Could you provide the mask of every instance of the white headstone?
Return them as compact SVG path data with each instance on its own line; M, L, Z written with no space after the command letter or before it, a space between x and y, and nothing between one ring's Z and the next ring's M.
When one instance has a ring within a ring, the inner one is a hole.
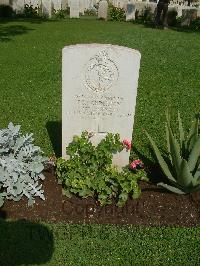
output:
M15 12L18 13L22 13L24 9L24 0L13 0L12 6L13 10L17 11Z
M200 8L197 8L197 18L200 18Z
M53 16L52 15L52 2L48 0L44 0L40 1L42 2L42 12L49 17Z
M135 20L135 13L136 9L135 11L135 5L129 2L127 5L126 10L126 21Z
M31 0L30 3L33 7L34 8L39 8L41 4L41 1L39 0Z
M191 22L192 21L196 19L197 17L197 9L194 7L184 7L182 10L182 17L181 26L189 26Z
M68 1L66 0L61 0L61 7L64 11L68 6Z
M108 6L108 2L105 0L103 0L99 2L98 14L98 18L100 19L104 19L107 20Z
M79 18L80 5L79 0L74 0L70 2L70 18Z
M9 2L11 1L7 0L0 0L0 5L10 5Z
M24 5L29 5L30 7L31 3L31 0L24 0Z
M59 11L57 10L61 10L61 0L52 0L52 5L54 10Z
M63 51L62 66L62 151L63 157L66 157L65 150L68 145L72 140L74 135L80 135L84 130L95 133L91 140L94 144L98 144L101 139L105 137L107 133L119 133L122 139L127 138L131 140L133 127L136 101L140 61L141 56L139 52L130 48L107 44L83 44L64 47ZM114 156L114 164L122 168L129 163L129 152L125 151Z
M85 7L85 1L83 0L79 0L79 12L83 15L84 15Z

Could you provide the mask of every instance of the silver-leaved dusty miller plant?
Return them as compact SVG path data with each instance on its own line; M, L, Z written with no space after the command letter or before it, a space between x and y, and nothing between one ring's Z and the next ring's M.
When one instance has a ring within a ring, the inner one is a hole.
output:
M41 171L44 169L44 165L47 161L47 158L41 156L42 152L40 147L32 145L33 140L32 135L34 134L30 134L22 135L20 132L20 125L14 126L13 123L9 123L8 128L0 130L0 208L4 203L5 198L10 200L19 201L24 194L28 199L28 205L31 206L35 202L34 197L39 196L41 199L46 200L43 194L42 185L38 181L45 178Z

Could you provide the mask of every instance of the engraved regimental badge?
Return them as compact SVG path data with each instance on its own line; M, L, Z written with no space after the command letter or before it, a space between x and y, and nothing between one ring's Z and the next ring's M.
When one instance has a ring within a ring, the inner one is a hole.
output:
M90 59L86 67L86 71L85 76L86 86L90 89L96 92L103 92L107 90L117 81L119 76L119 72L117 67L113 60L110 59L107 51L106 50L102 50L91 58Z

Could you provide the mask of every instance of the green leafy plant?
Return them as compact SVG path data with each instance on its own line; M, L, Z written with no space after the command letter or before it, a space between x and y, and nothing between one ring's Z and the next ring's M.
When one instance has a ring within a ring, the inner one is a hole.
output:
M24 17L29 18L37 18L38 16L38 7L33 7L33 5L31 5L25 4L24 6L23 15Z
M125 10L122 8L116 7L112 5L109 5L109 11L110 19L113 21L121 21L125 20Z
M179 142L174 134L173 134L170 123L170 116L167 110L166 116L167 120L166 125L166 133L168 153L167 152L168 157L164 159L155 143L148 133L146 133L151 143L157 158L162 170L169 180L169 184L159 183L157 184L173 192L180 194L184 194L199 190L200 190L200 147L199 122L199 118L200 117L196 116L193 122L189 133L187 137L185 135L179 111L178 113L178 120L180 140Z
M74 136L73 140L66 149L66 152L69 157L68 161L60 157L56 163L56 172L58 177L62 183L64 190L64 194L69 197L73 194L76 194L85 198L91 196L97 198L101 205L111 204L113 198L117 199L117 206L123 206L130 195L134 198L138 198L141 192L137 182L138 180L145 179L145 174L144 170L136 169L132 172L127 166L121 172L115 167L112 166L112 162L113 154L120 152L125 148L129 150L130 146L126 141L125 144L121 142L119 134L113 134L109 133L96 147L91 143L90 139L91 135L87 132L83 132L80 137L78 136Z
M25 195L28 199L28 205L32 205L34 202L34 197L38 196L39 197L44 200L44 197L42 188L42 184L39 184L39 180L44 180L45 176L41 173L44 168L44 164L47 159L41 156L41 150L38 146L34 146L32 143L33 141L32 134L21 135L20 130L20 125L15 126L11 123L9 123L8 128L0 130L0 206L4 205L4 198L11 200L18 201Z
M200 17L199 17L196 19L191 21L190 25L190 29L196 30L196 31L200 30Z
M54 8L53 16L57 19L64 19L68 16L66 15L69 15L69 8L65 9L55 10Z

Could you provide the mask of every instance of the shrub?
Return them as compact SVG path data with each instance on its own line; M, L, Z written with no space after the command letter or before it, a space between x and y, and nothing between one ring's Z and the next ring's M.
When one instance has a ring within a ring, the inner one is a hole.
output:
M62 158L58 158L56 165L56 172L58 177L61 181L63 186L65 195L70 197L73 193L85 198L91 196L97 198L101 205L111 204L113 198L117 199L117 206L123 206L128 198L129 194L134 198L138 198L141 192L137 182L138 180L145 179L145 172L138 167L132 167L133 171L126 167L120 173L116 167L111 166L112 162L113 154L120 152L125 148L130 150L130 145L121 142L120 139L119 134L109 134L96 146L98 147L93 146L90 140L90 134L87 132L83 132L81 136L74 136L73 140L66 149L66 153L70 158L66 160Z
M171 26L176 26L177 22L177 15L178 15L177 11L173 10L169 10L171 11L168 11L167 17L168 25Z
M68 16L70 11L69 12L69 8L65 9L55 10L54 8L54 17L57 19L64 19Z
M164 173L168 177L169 184L159 183L158 185L163 187L173 192L180 194L184 194L199 190L200 190L200 137L198 125L199 125L199 119L197 116L192 124L189 134L186 138L185 135L182 124L179 112L178 115L179 127L179 131L180 141L178 142L171 129L169 113L168 115L168 111L166 115L167 120L166 125L166 133L168 152L164 159L161 154L155 143L148 133L146 133L151 143L159 163Z
M6 129L1 129L0 132L0 206L2 206L5 198L10 200L19 201L25 195L28 199L28 206L32 205L34 202L34 197L37 196L44 200L45 199L43 194L42 185L37 181L45 179L42 173L46 160L47 159L41 156L41 151L39 147L32 144L33 141L32 134L20 135L20 125L14 126L11 122Z
M38 14L38 7L33 7L33 5L31 5L25 4L24 6L23 15L24 17L29 18L35 18L39 17Z
M25 4L24 7L23 11L19 12L21 13L16 14L16 17L28 18L39 19L46 19L47 17L47 15L42 12L42 6L33 7L33 5L31 5Z
M96 16L97 14L97 10L94 6L93 8L88 9L84 11L84 14L88 16Z
M109 6L109 11L110 19L113 21L121 21L125 20L125 10L122 8L116 7L112 5Z
M12 17L14 13L12 7L7 5L0 5L0 17L9 18L7 17Z
M191 29L196 30L200 30L200 18L198 18L196 19L192 21L191 20L190 27Z

